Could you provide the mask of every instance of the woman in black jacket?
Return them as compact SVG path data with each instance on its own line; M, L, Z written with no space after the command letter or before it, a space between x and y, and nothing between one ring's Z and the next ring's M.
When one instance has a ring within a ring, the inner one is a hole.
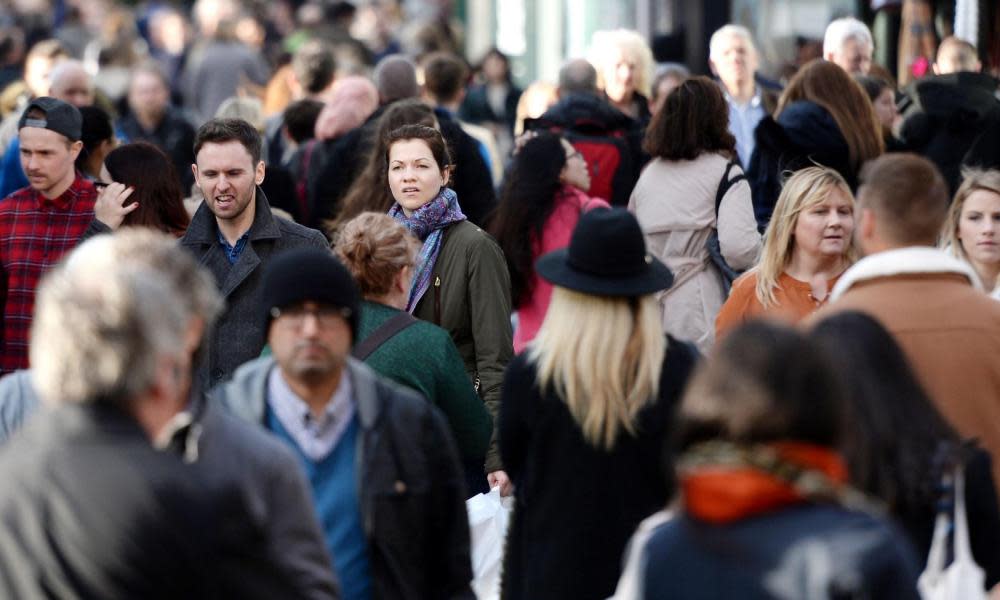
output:
M502 597L586 600L607 598L614 590L626 541L641 520L666 504L670 491L659 461L673 410L697 356L693 346L662 336L655 292L670 286L673 276L663 264L646 253L641 229L633 216L622 209L595 209L581 216L568 247L540 257L535 271L554 285L548 314L534 341L508 366L502 389L499 431L503 463L515 486L516 505L507 540Z
M774 117L764 117L755 131L756 147L746 174L752 190L755 212L761 232L766 227L788 172L817 164L835 169L843 176L853 191L857 188L858 174L863 163L883 153L884 149L880 126L874 108L860 85L838 66L818 58L804 66L792 79L782 94Z

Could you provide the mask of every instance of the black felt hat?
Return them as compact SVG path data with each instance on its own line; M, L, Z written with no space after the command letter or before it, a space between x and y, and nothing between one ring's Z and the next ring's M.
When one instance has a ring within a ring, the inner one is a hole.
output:
M623 208L590 210L581 217L573 232L569 247L545 254L536 261L536 271L541 277L555 285L584 293L603 296L641 296L668 288L673 284L673 274L662 262L647 253L641 228L633 215Z
M299 248L280 253L265 267L262 283L262 299L261 312L267 332L273 317L272 308L281 309L292 305L309 301L350 310L348 317L354 340L357 339L360 304L360 293L351 273L330 251L314 248Z

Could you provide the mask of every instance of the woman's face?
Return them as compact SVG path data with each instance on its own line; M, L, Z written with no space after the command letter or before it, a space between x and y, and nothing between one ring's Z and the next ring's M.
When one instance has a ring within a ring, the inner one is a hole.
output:
M587 163L582 154L578 151L566 140L562 140L562 145L566 155L566 162L560 174L560 181L565 184L571 185L585 192L589 190L590 186L590 177Z
M897 111L895 103L895 97L893 91L889 88L885 88L875 100L873 104L879 120L884 127L888 128L892 128L895 119L897 115Z
M630 97L635 90L635 73L638 62L625 51L619 48L613 48L611 52L605 67L605 91L609 98L616 102L622 101Z
M388 180L391 192L394 198L400 205L407 216L432 200L446 183L448 173L440 168L428 144L422 139L397 140L389 149Z
M849 195L840 189L833 187L822 202L805 208L799 213L793 234L794 242L794 252L802 253L815 258L826 258L844 255L850 246L854 226L853 203Z
M969 194L962 206L958 226L958 236L967 257L974 266L983 265L991 265L994 269L1000 261L1000 215L1000 194L989 190L979 189Z

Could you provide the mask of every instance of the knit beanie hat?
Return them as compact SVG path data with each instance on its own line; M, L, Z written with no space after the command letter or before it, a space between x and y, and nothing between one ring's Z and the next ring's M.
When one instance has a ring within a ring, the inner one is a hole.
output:
M292 249L279 254L264 269L261 311L266 333L269 329L273 316L271 312L273 308L282 308L309 301L350 310L348 318L352 333L352 342L357 340L360 305L360 294L352 275L331 252L315 248Z

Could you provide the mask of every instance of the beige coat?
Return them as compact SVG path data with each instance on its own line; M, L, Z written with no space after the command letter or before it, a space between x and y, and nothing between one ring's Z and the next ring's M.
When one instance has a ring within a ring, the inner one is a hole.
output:
M808 322L814 323L831 314L851 310L868 313L881 322L901 346L916 375L945 419L964 437L975 437L992 456L994 482L1000 489L1000 304L978 289L977 276L966 263L933 248L913 247L883 252L866 257L844 273L831 294L831 303L813 315Z
M648 251L664 262L674 273L675 285L660 295L664 331L678 338L694 342L702 352L707 352L713 344L715 318L725 300L720 274L710 260L705 244L713 228L718 227L721 251L730 267L739 270L747 269L756 262L761 246L761 239L754 216L749 185L744 180L733 185L722 200L717 225L714 207L716 192L729 160L715 153L704 153L693 161L670 161L655 159L645 168L634 189L629 202L629 210L635 213L645 235ZM730 173L730 179L742 172L737 165Z

